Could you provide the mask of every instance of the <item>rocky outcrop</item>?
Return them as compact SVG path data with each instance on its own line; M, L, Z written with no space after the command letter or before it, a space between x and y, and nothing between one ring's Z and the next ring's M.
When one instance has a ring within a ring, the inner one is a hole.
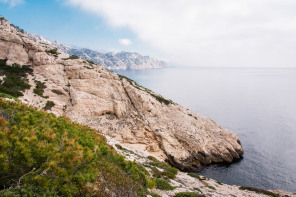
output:
M88 125L99 130L104 134L131 147L146 151L168 161L180 169L186 170L196 166L209 164L213 162L232 162L244 153L238 137L234 133L222 128L209 118L199 115L172 102L124 77L107 70L102 66L80 59L74 59L62 52L53 50L53 46L34 41L25 34L8 31L4 26L0 26L0 59L7 59L7 64L16 63L22 65L32 65L35 74L27 78L32 86L20 99L24 102L43 108L48 101L53 101L55 105L51 108L51 112L61 116L65 116L74 121ZM34 81L39 81L45 84L44 96L38 96L32 92L36 85Z
M159 68L163 68L168 67L167 62L146 56L143 56L137 53L125 52L114 53L110 52L106 53L100 52L85 48L73 48L63 44L63 43L56 41L51 41L42 37L42 36L34 34L28 34L28 37L36 41L41 43L50 45L57 48L61 51L70 55L74 55L87 60L92 61L101 65L108 69L116 70L119 69L123 70L130 69L144 69Z

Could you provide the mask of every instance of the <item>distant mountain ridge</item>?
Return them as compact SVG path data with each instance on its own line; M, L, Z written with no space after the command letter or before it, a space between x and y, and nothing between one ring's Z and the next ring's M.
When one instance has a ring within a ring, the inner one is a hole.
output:
M117 53L109 52L105 53L85 48L76 48L68 46L58 41L51 41L42 37L42 36L34 34L27 34L30 38L38 42L50 45L57 48L63 52L68 54L77 56L84 59L92 61L112 70L119 69L125 70L128 69L144 69L159 68L163 68L168 67L167 62L146 56L143 56L137 53L127 52L121 52Z

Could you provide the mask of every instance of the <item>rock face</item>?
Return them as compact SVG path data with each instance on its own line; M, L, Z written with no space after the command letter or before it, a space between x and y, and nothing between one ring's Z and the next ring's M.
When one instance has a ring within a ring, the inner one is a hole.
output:
M122 70L131 69L142 69L159 68L163 68L168 67L167 62L155 59L148 56L143 56L137 53L126 52L112 53L111 52L105 53L100 52L85 48L80 49L76 48L72 48L60 42L56 41L53 42L44 38L41 36L33 34L28 34L29 38L41 43L47 44L57 48L61 51L70 55L74 55L87 60L92 61L101 65L109 69L124 69Z
M104 134L131 147L147 151L161 158L166 159L172 164L183 170L190 169L195 166L207 164L214 162L232 162L244 153L238 137L231 132L222 128L212 120L184 108L137 84L131 80L107 70L102 66L90 63L82 59L71 59L68 54L59 51L55 53L52 46L34 41L25 34L19 32L15 33L2 25L0 29L0 59L7 59L7 64L16 63L22 65L32 65L35 74L28 77L29 83L33 86L19 99L42 109L48 101L53 101L55 104L51 112L61 116L69 117L73 121L85 124L100 130ZM33 90L36 85L33 80L43 81L46 86L43 97L34 94Z

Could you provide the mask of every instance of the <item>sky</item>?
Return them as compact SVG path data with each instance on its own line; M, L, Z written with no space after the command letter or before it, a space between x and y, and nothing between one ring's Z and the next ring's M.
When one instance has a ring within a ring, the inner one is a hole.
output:
M169 65L208 67L296 67L296 0L290 0L169 0L38 0L0 0L0 13L14 24L19 26L29 33L35 33L52 40L57 40L69 45L107 51L127 51L139 53L168 61Z

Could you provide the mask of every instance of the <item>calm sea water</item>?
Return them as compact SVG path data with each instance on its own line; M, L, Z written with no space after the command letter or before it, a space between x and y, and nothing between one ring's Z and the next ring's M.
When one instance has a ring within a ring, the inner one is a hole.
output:
M296 69L246 68L169 68L167 69L137 70L119 71L115 71L134 80L140 84L202 115L209 117L217 122L221 126L234 132L240 137L245 153L243 159L236 163L227 166L223 165L212 165L204 168L197 173L228 184L258 187L266 189L279 189L294 192L296 192Z

